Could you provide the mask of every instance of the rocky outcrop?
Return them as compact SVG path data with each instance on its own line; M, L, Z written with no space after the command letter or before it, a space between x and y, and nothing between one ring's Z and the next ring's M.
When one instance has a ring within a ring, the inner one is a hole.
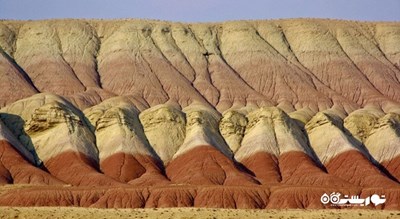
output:
M221 115L213 109L202 105L192 105L181 110L169 105L159 105L141 112L134 105L134 100L129 97L112 98L82 112L60 96L45 94L38 94L10 105L2 109L0 115L4 124L0 130L4 139L0 159L0 180L1 184L22 183L48 185L44 187L29 187L16 199L6 190L0 193L0 204L22 206L39 205L109 207L172 207L179 206L192 207L252 208L324 208L320 201L321 194L336 191L344 194L367 195L374 191L397 196L399 185L396 177L396 156L388 156L381 160L369 145L375 145L375 133L382 133L392 142L398 135L387 135L395 132L399 123L395 113L378 113L368 108L357 112L373 118L385 115L371 123L356 123L361 116L346 116L332 109L310 116L304 109L290 115L308 121L304 128L302 121L292 118L278 107L248 108L227 111ZM396 209L397 199L393 196L383 208ZM355 138L345 127L351 127L352 132L359 133L367 146ZM387 148L394 152L396 147L387 144ZM61 186L64 182L75 186L69 187ZM34 167L42 163L44 168ZM387 160L393 163L385 165ZM359 132L355 130L371 130Z
M399 181L400 181L400 122L400 118L399 114L390 113L381 117L375 124L370 132L368 137L364 143L367 148L374 159L382 165L388 172L391 175Z
M96 137L96 142L99 153L100 170L106 175L119 181L126 183L130 183L150 185L169 181L163 175L163 169L162 162L148 142L146 138L138 117L138 111L128 99L116 97L105 101L97 106L87 109L85 113L94 129Z
M60 97L46 94L39 94L17 102L2 110L2 117L7 124L11 124L10 128L14 133L36 157L36 161L43 164L48 171L57 178L67 183L75 185L117 185L117 182L101 174L96 170L98 165L98 155L97 149L94 143L94 135L89 129L88 125L81 112Z
M166 105L160 105L153 108L143 111L139 116L141 122L143 126L145 134L149 142L166 166L172 158L183 142L185 135L185 126L186 122L184 114L180 111L173 107ZM163 136L162 138L159 136Z
M203 110L193 107L186 109L186 118L187 122L186 131L186 136L183 143L179 149L175 154L173 160L167 165L166 170L168 176L174 183L198 185L246 185L259 184L256 180L252 179L250 175L240 171L232 159L232 154L222 137L218 131L218 114L210 110L203 109Z
M235 158L239 161L255 175L257 179L260 179L262 184L269 185L273 185L279 183L298 185L312 185L339 186L350 185L346 182L341 180L337 180L320 169L319 161L309 146L305 137L300 128L288 115L278 108L272 107L270 108L261 108L250 113L247 116L249 122L246 128L246 133L242 141L242 145L235 154Z
M306 126L311 145L329 173L356 185L365 186L374 186L389 185L395 186L399 184L393 181L392 181L386 176L369 160L370 156L360 143L355 140L351 135L347 134L343 127L342 120L333 114L321 112L316 114Z
M35 167L35 162L34 158L30 152L19 142L11 132L4 124L0 119L0 184L24 184L47 185L60 185L64 184L64 183L40 168Z
M219 124L219 130L221 134L230 148L234 153L238 150L241 144L244 134L246 126L248 122L246 117L241 113L235 110L227 110L229 111L225 111L223 115Z

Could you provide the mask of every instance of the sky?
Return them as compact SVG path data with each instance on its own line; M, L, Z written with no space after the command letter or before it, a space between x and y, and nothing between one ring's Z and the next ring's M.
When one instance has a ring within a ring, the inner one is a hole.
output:
M164 20L186 22L213 22L231 20L268 19L295 18L324 18L371 21L400 21L400 0L108 0L29 0L0 0L0 19L36 20L40 19L63 18L100 18L104 19L135 18Z

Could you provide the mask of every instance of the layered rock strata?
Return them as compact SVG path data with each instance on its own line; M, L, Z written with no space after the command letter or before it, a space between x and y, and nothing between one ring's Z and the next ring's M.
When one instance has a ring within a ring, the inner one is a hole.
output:
M113 21L87 20L0 21L0 65L1 87L6 88L1 94L1 106L37 93L48 92L61 95L80 108L84 109L98 104L104 100L114 96L129 96L139 111L167 102L180 108L199 103L214 107L221 113L231 108L277 106L288 112L306 109L316 112L333 108L348 113L360 108L370 106L382 108L386 113L399 107L400 75L398 37L400 26L397 22L361 22L309 19L290 19L265 21L237 21L203 24L188 24L142 20L117 20Z
M119 20L111 21L89 20L0 21L0 172L0 206L71 206L112 208L171 207L266 208L342 208L321 203L320 197L325 193L339 192L343 195L366 197L374 194L385 195L386 203L368 208L400 210L400 37L400 25L396 22L363 22L305 19L266 21L238 21L204 24L189 24L140 20Z
M97 147L99 151L99 157L100 169L104 174L124 183L130 183L150 185L169 181L164 176L162 162L149 143L146 138L138 117L138 111L128 99L116 97L105 101L97 106L87 109L85 113L94 129L96 137Z

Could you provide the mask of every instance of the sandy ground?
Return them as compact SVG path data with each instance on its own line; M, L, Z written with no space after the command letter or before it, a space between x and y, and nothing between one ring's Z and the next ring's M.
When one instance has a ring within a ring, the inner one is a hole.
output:
M183 219L200 218L208 219L221 218L243 218L247 219L258 218L268 218L291 219L297 218L312 219L322 218L326 219L349 218L372 218L376 219L385 218L400 218L400 211L361 210L249 210L217 209L193 208L170 208L148 209L101 209L89 208L67 207L0 207L0 218L50 218L55 219L60 218L94 218L98 219L107 218L149 218L172 219L179 218Z

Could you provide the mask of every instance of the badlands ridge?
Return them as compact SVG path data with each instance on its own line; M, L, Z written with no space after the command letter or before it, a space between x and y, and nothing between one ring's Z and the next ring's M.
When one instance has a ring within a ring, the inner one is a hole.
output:
M208 24L191 24L136 20L90 20L0 21L0 206L72 206L112 208L179 207L254 208L338 208L320 203L321 194L334 192L365 197L375 193L386 195L386 204L364 207L400 210L400 23L382 23L305 19L267 21L243 21Z

